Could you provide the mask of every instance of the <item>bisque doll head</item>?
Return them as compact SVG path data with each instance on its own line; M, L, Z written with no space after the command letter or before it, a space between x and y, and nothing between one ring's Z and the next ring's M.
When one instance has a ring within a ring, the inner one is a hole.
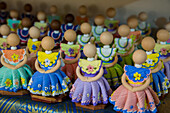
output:
M38 39L40 36L40 32L39 28L38 28L34 26L29 29L29 33L30 37L34 39Z
M151 37L146 37L142 40L141 44L143 49L147 51L150 51L154 49L155 45L155 40Z
M53 49L55 45L54 39L51 37L47 36L43 38L41 42L41 46L46 50L49 51Z
M22 19L21 23L23 27L29 28L31 25L31 20L28 18L26 17Z
M146 12L140 12L138 16L139 20L142 21L146 21L148 18L148 16Z
M99 15L95 17L94 21L97 26L101 26L105 24L104 23L105 19L103 15Z
M54 30L60 30L61 22L58 20L53 20L51 23L51 28Z
M129 27L135 29L138 25L138 19L134 17L130 17L127 19L127 23Z
M125 25L121 25L118 29L118 32L121 37L127 37L129 35L130 31L130 30L129 26Z
M70 14L67 14L65 17L65 21L66 25L68 23L73 23L74 21L74 15Z
M57 12L57 7L54 5L53 4L50 8L50 13L52 14L56 14Z
M86 57L91 58L93 58L96 54L96 50L97 52L96 46L93 44L86 44L83 49L83 53L84 53Z
M113 36L110 32L106 31L104 32L100 35L100 40L102 44L107 45L111 44L113 41Z
M87 13L87 7L85 5L81 5L79 8L79 14L82 15L86 15Z
M37 19L40 21L44 21L46 19L46 15L45 12L41 11L39 11L37 15Z
M20 43L20 39L18 35L14 33L10 33L7 38L7 43L11 46L15 47L16 46Z
M170 32L170 22L165 25L165 29L169 32Z
M112 18L114 18L116 14L116 9L114 8L108 8L106 12L107 17Z
M160 41L165 42L169 39L169 32L167 30L163 29L159 30L157 33L157 37Z
M8 36L10 33L10 27L8 25L4 24L0 26L0 32L2 36Z
M83 34L89 34L91 31L91 25L90 24L85 22L86 23L82 23L80 27L80 29Z
M64 38L69 42L71 42L75 41L75 40L77 36L75 31L71 29L67 30L64 34Z
M141 64L145 62L147 58L147 55L145 51L141 50L136 50L133 54L133 56L132 57L135 64Z
M27 4L24 5L24 8L25 12L31 12L32 10L32 5L27 3Z
M12 18L16 18L17 19L19 15L18 11L16 10L11 10L10 13L10 17Z

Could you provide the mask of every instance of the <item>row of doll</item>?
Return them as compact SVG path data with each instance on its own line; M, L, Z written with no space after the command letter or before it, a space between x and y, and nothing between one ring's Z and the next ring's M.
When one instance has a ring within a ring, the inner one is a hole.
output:
M1 75L0 84L1 82L0 93L4 94L11 93L9 94L18 93L23 89L30 90L32 99L43 100L47 98L40 98L43 96L47 97L49 100L59 95L63 95L70 90L69 96L72 98L72 102L81 103L81 105L89 105L91 104L95 106L99 104L107 104L109 100L114 105L114 110L124 112L122 111L133 112L142 112L149 111L155 113L157 111L156 107L160 102L158 97L161 93L168 94L169 82L167 78L161 70L162 66L160 59L160 54L156 53L152 53L148 50L155 47L155 41L150 37L145 37L142 41L142 47L147 50L145 53L143 50L137 50L133 53L132 58L134 62L134 66L129 65L125 65L123 74L121 78L122 83L112 94L112 90L109 84L109 79L105 78L105 75L109 74L116 75L115 70L121 68L123 72L123 70L117 63L118 58L112 54L107 55L101 54L101 56L106 57L105 60L110 55L111 57L104 61L95 59L95 57L98 52L98 48L96 48L95 44L89 43L84 46L83 51L84 55L88 58L85 59L79 59L80 54L74 59L76 53L81 53L76 51L81 49L79 45L71 46L71 42L68 42L68 44L61 44L60 52L53 52L51 51L54 47L55 44L53 38L47 36L42 39L41 45L45 52L41 51L37 51L37 57L35 63L35 67L37 71L33 74L32 69L26 64L27 60L27 55L25 49L17 49L17 45L19 44L19 37L15 33L11 33L7 38L7 43L11 46L11 50L2 50L1 63L4 66L0 68L0 77ZM78 60L75 72L77 76L77 78L73 85L72 85L71 81L68 76L63 72L66 70L73 69L72 66L76 64L72 63L76 58L80 60ZM104 32L100 37L102 43L107 44L114 39L113 38L112 34L108 32ZM75 31L71 30L67 30L64 35L67 39L71 39L76 36ZM114 49L107 46L102 47L99 52L107 53ZM60 58L61 56L63 62L68 61L65 69L60 69L62 62ZM153 61L157 63L154 68L148 67L154 65L149 62L151 57L154 57ZM116 76L112 82L118 81ZM62 53L65 53L65 59L62 58L63 57ZM111 58L111 63L107 61ZM160 89L160 93L156 91ZM48 102L47 100L44 102ZM157 93L156 95L155 90Z

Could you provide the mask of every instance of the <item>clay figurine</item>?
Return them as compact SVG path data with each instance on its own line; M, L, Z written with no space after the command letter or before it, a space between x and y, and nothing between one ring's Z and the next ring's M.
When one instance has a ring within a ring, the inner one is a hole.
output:
M5 2L0 2L0 25L8 23L6 21L7 17L8 19L9 13L8 11L6 11L7 6Z
M120 21L119 20L115 20L115 18L114 18L116 14L116 9L114 8L108 8L106 12L107 18L106 18L104 23L110 33L111 32L113 34L115 34L116 33L119 26Z
M110 45L113 41L113 36L110 32L106 31L104 32L100 35L100 40L103 45L104 43L104 46L99 48L97 48L97 54L98 58L102 60L104 68L105 67L106 67L107 73L108 74L104 74L105 79L106 78L112 89L116 89L121 83L121 77L123 73L123 71L122 67L118 64L117 65L118 60L118 56L116 54L117 48L111 48Z
M60 57L59 59L60 53L58 52L53 52L51 51L54 47L55 44L53 38L48 36L47 36L43 38L41 42L41 45L45 51L46 52L38 51L37 54L37 59L35 63L35 66L37 71L35 72L30 80L27 88L32 94L31 96L32 100L50 103L61 102L66 95L64 94L67 92L68 92L71 85L70 79L66 76L64 72L63 72L59 69L61 64L61 62Z
M79 8L79 12L80 16L77 16L76 19L78 25L80 25L85 22L88 22L87 11L87 7L85 5L81 5Z
M104 108L108 102L108 98L112 91L107 80L103 77L104 73L104 71L101 60L95 60L96 50L97 52L95 45L93 44L86 44L83 49L83 51L87 58L87 60L85 59L79 59L78 65L76 69L76 71L78 78L74 83L71 90L70 91L70 98L72 98L72 102L75 102L76 106L77 106L94 110L99 109L104 109Z
M169 33L170 35L170 22L166 24L165 27L165 28ZM170 36L166 43L169 44L170 44Z
M151 27L149 23L147 22L148 16L146 12L140 12L138 16L138 17L140 21L136 29L137 31L140 30L141 32L141 34L143 37L148 36L151 34Z
M159 99L156 94L149 85L150 83L150 76L151 70L143 68L141 64L144 63L147 58L147 57L146 53L142 50L138 50L134 52L133 56L133 60L135 64L135 66L125 65L124 70L125 71L123 75L122 76L122 85L117 88L113 93L109 99L110 103L114 105L114 107L113 109L118 112L129 113L156 113L157 111L156 104L157 106L160 102Z
M170 80L170 44L166 44L166 43L170 36L168 31L164 29L162 29L158 31L157 34L157 38L160 42L160 44L156 43L155 47L154 48L154 52L159 53L160 53L161 57L160 55L160 59L162 59L164 66L163 71L162 69L163 73L165 73L167 75L169 82Z
M23 29L17 29L17 33L20 38L22 46L23 44L24 46L27 42L29 38L30 37L28 31L29 33L29 29L31 25L31 20L30 19L26 17L27 18L23 18L21 22L22 28Z
M24 11L26 12L22 13L21 18L29 18L31 21L31 25L32 25L35 19L34 15L32 13L31 15L32 9L32 5L28 3L24 5Z
M142 65L142 67L147 69L151 69L152 76L151 77L151 82L150 84L153 89L157 94L159 96L163 95L168 93L168 89L170 86L168 79L165 75L161 70L163 66L162 62L160 60L160 54L158 53L153 53L153 50L155 46L155 40L151 37L146 37L142 40L141 44L144 50L146 50L147 55L147 59Z
M18 11L16 10L12 10L11 9L10 14L11 19L7 19L7 23L11 29L12 32L16 32L19 27L21 23L21 21L19 20L17 20L19 16Z
M33 69L31 70L35 70L33 71L37 70L35 68L35 62L37 58L36 53L37 55L37 51L41 50L40 44L41 46L41 41L38 41L38 39L40 36L40 30L36 27L34 26L30 28L29 31L30 38L28 40L26 49L28 58L27 64Z
M63 33L68 30L71 29L75 31L77 31L79 29L79 25L73 25L74 20L74 16L71 14L67 14L65 17L65 24L62 24L61 26L61 30Z
M96 38L96 42L99 43L100 41L100 35L105 31L107 31L107 29L102 26L104 26L104 22L105 20L104 16L100 15L99 15L95 17L94 21L96 25L95 27L93 24L92 29L92 33L95 38Z
M80 53L80 47L81 49L80 45L74 45L74 41L76 40L76 33L75 31L70 29L71 30L67 30L64 34L64 37L67 42L68 40L68 43L67 44L61 43L60 45L61 57L63 61L65 64L65 66L63 67L61 67L61 69L70 79L70 80L74 82L77 79L76 68L78 65L78 59L79 59L81 54ZM62 54L66 55L63 58Z
M19 36L14 33L12 33L8 35L7 39L7 43L11 46L11 50L2 50L1 62L3 66L4 67L0 68L0 94L5 95L23 95L28 93L26 89L27 89L27 87L29 80L31 77L33 73L33 72L29 66L27 64L26 66L27 58L27 57L25 49L17 49L17 47L16 47L20 42Z
M60 32L60 30L61 24L59 20L53 20L50 25L51 27L51 28L48 32L48 36L52 37L54 39L55 43L55 47L57 47L58 48L60 44L63 40L64 33Z
M50 25L52 21L55 20L59 20L60 22L61 18L61 17L57 15L57 7L54 5L53 4L50 8L50 15L47 16L47 21Z
M123 61L119 62L122 67L124 67L124 64L129 65L133 65L132 54L134 50L134 43L132 39L128 39L127 36L128 36L130 32L130 28L126 25L122 25L118 28L118 32L121 37L122 38L115 38L114 40L114 44L113 46L118 49L117 54L121 56L122 60Z
M46 22L46 16L45 12L41 11L39 11L37 15L37 20L38 18L39 22L35 22L34 25L35 26L39 28L40 30L40 36L41 38L45 36L46 36L47 32L47 26L48 28L47 24L48 25Z

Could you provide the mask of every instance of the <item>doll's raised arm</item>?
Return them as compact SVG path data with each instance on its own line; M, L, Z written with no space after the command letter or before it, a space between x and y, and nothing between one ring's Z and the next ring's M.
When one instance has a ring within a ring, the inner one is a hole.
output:
M40 67L37 59L35 62L35 66L36 70L40 72L41 73L46 73L44 72L46 71L41 68Z
M131 91L132 91L132 86L129 85L126 81L126 76L125 72L122 76L121 81L124 87Z
M59 69L61 65L61 60L59 59L58 58L57 63L52 69L46 71L45 73L52 73Z
M170 61L170 57L166 57L168 58L162 59L163 62L167 62Z
M79 53L75 59L71 60L66 60L62 58L63 62L67 64L72 64L77 62L81 55L80 51Z
M142 85L137 87L133 87L132 90L133 92L140 91L144 90L145 89L149 86L150 82L150 76L149 76L145 83Z
M26 64L27 60L27 55L25 55L24 58L24 60L15 66L16 68L17 69L21 67L25 64Z
M158 66L154 69L151 70L151 73L155 73L159 71L160 69L161 71L162 65L161 61L159 61L158 64Z
M118 59L117 55L116 54L115 59L112 63L105 65L105 67L111 67L115 65L117 63Z
M1 64L6 67L14 70L15 68L15 66L7 63L4 61L4 58L2 54L1 59Z

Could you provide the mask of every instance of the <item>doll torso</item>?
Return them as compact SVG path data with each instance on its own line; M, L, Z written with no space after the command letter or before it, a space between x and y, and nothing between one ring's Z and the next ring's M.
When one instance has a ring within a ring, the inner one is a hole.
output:
M147 59L142 65L143 68L151 69L155 69L157 67L158 63L160 60L160 54L158 53L153 53L155 54L151 54L147 55Z
M29 39L27 45L29 49L30 53L32 53L36 54L40 47L41 41L34 41L31 39Z
M45 70L45 71L48 70L52 69L57 63L57 61L60 55L59 52L50 53L48 54L44 52L38 51L37 54L37 58L41 68Z
M162 59L164 57L165 58L170 57L170 45L168 44L158 44L156 43L154 50L154 52L159 53L160 53Z
M75 59L78 54L79 54L80 50L80 45L72 45L61 43L60 46L62 52L65 52L63 53L67 56L65 56L65 60L70 60Z
M15 50L2 50L3 56L5 60L5 62L6 62L12 65L16 65L22 61L23 59L24 61L24 57L26 53L25 49L19 49Z
M60 44L63 40L64 33L58 32L52 31L54 30L50 30L49 32L48 30L48 36L52 37L54 39L55 43L55 45Z
M140 22L136 29L136 30L140 30L142 33L140 34L144 35L148 33L150 29L150 24L146 22Z
M99 72L101 68L102 64L102 61L100 60L89 61L84 59L80 59L78 63L78 65L80 68L80 69L84 74L84 76L88 77L92 77L96 76Z
M84 46L89 42L90 42L91 36L78 35L77 38L78 45L79 44L83 47L81 48L82 50Z
M11 31L15 31L19 26L21 22L20 20L8 19L7 22L11 29Z
M63 33L68 30L71 29L75 31L77 31L79 27L78 25L71 25L63 24L62 23L61 28L62 33Z
M133 45L133 40L132 39L122 38L115 38L114 43L115 47L118 49L118 53L123 54L127 53L132 47Z
M17 33L20 38L21 42L26 42L29 38L30 37L28 31L29 33L29 29L26 30L22 29L17 29Z
M101 26L92 26L92 31L93 35L96 39L96 41L100 41L100 35L105 31L107 31L107 29Z
M76 19L78 24L80 25L85 22L88 22L88 17L86 15L85 17L77 16Z
M10 45L8 44L7 43L7 39L5 38L0 38L0 50L3 50L10 49Z
M34 25L35 26L39 28L40 30L40 35L43 35L47 30L47 23L43 22L35 22Z
M109 32L111 32L116 31L119 26L119 22L121 21L117 20L112 19L114 20L109 19L105 19L105 25L107 28Z
M55 16L49 15L51 16L47 16L47 19L48 23L52 24L50 23L54 20L60 20L61 19L60 16Z
M102 60L104 65L111 63L116 59L114 58L116 55L116 50L118 49L114 48L110 48L109 46L107 47L104 46L103 48L97 48L97 53L98 57Z
M8 18L9 13L5 11L3 13L1 10L0 15L0 23L2 24L6 23L6 19Z
M138 42L140 39L141 35L141 31L133 31L131 32L130 32L127 38L131 39L135 42Z

